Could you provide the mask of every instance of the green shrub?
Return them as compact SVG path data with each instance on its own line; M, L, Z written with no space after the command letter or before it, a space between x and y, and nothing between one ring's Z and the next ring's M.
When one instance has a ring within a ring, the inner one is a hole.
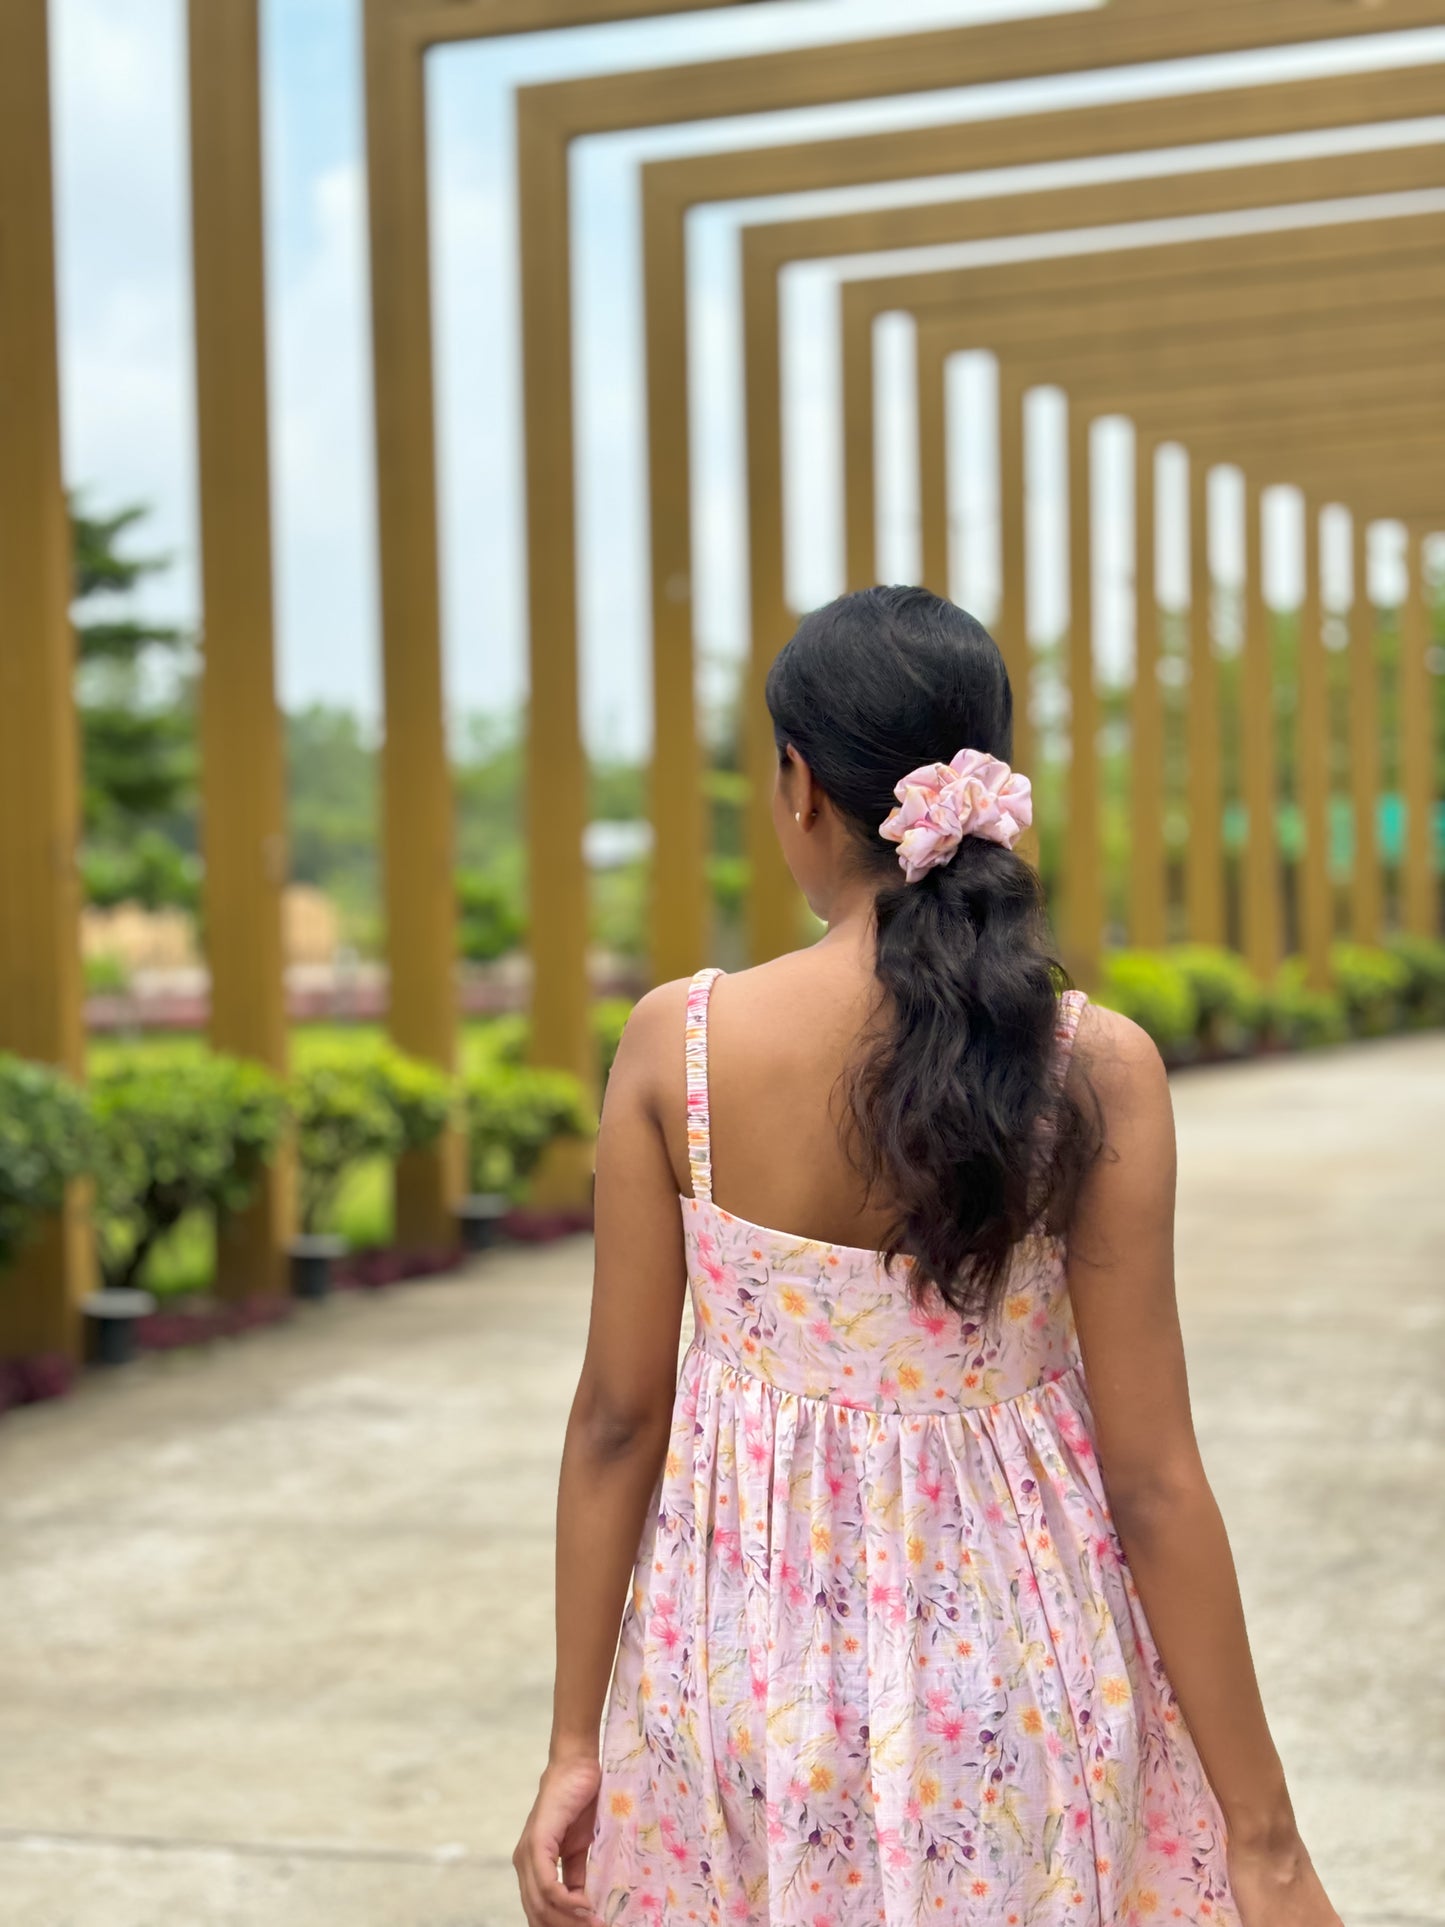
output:
M1179 944L1168 949L1167 959L1181 972L1196 999L1198 1040L1209 1054L1240 1054L1250 1048L1265 1020L1267 1005L1263 990L1241 957L1223 947L1201 944Z
M303 1230L310 1235L332 1227L337 1193L352 1168L371 1158L395 1159L405 1146L403 1124L365 1052L343 1047L313 1053L291 1081L291 1104L296 1118L300 1217Z
M1343 1000L1335 990L1320 991L1307 987L1304 959L1295 956L1283 965L1267 995L1266 1021L1275 1041L1289 1048L1314 1048L1342 1041L1349 1035L1349 1020Z
M476 963L491 962L515 950L525 935L525 922L514 894L494 878L477 871L462 871L457 876L458 948L463 958Z
M125 995L130 992L132 980L129 968L123 959L112 953L98 953L86 957L84 961L84 987L88 996Z
M499 1064L522 1066L526 1060L530 1028L527 1018L522 1013L508 1013L478 1022L468 1027L464 1042L464 1065L468 1073Z
M94 1082L93 1105L98 1135L97 1176L98 1227L102 1268L108 1286L135 1283L155 1246L191 1211L235 1212L249 1202L262 1169L274 1154L285 1124L285 1097L280 1081L258 1065L209 1054L188 1059L156 1060L144 1055L119 1059Z
M1445 940L1398 934L1388 945L1389 951L1404 967L1408 975L1403 1001L1405 1019L1412 1028L1445 1025Z
M67 1182L92 1168L96 1140L90 1108L80 1089L58 1069L0 1053L0 1270L11 1263L39 1218L60 1208Z
M1403 960L1389 951L1342 941L1331 946L1330 965L1333 984L1343 1004L1351 1030L1361 1036L1382 1036L1402 1026L1411 975Z
M432 1064L410 1056L386 1044L377 1044L359 1059L374 1082L380 1096L397 1117L401 1133L401 1149L405 1152L424 1148L437 1140L453 1117L457 1089L452 1078Z
M1096 1001L1141 1025L1165 1056L1179 1057L1192 1050L1198 1029L1199 1009L1194 990L1184 972L1164 953L1136 950L1119 950L1106 957Z
M292 1102L297 1121L301 1223L307 1234L335 1228L338 1194L357 1167L370 1160L391 1160L434 1143L453 1118L456 1101L455 1080L434 1066L400 1051L373 1034L313 1045L292 1081Z
M530 1067L497 1066L478 1072L468 1078L465 1094L472 1191L502 1193L520 1199L545 1149L557 1139L591 1137L597 1121L580 1082L566 1072Z
M600 1067L600 1082L604 1087L612 1068L624 1029L634 1006L629 998L616 997L601 1000L594 1005L592 1011L592 1028L598 1051Z

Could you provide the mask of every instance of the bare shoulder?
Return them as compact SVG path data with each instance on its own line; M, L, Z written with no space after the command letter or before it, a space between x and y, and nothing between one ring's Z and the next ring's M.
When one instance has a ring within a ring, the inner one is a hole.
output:
M1092 1091L1108 1123L1133 1115L1154 1113L1170 1108L1166 1070L1157 1047L1146 1031L1130 1018L1090 1000L1081 1014L1069 1077Z
M630 1077L646 1080L664 1068L673 1056L681 1061L690 979L678 978L653 987L638 1000L629 1013L619 1044L614 1069Z

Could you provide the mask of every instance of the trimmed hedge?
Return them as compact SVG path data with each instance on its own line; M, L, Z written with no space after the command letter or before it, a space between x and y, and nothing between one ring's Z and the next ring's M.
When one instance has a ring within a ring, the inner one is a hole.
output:
M1258 984L1237 954L1209 946L1180 945L1153 952L1121 949L1108 956L1095 1000L1139 1022L1171 1062L1184 1062L1243 1054L1257 1048L1311 1048L1353 1037L1371 1037L1445 1022L1445 941L1402 937L1381 949L1340 941L1331 950L1332 989L1320 991L1307 987L1303 959L1289 958L1268 987Z
M93 1120L86 1096L68 1077L51 1067L0 1052L0 1269L11 1263L41 1217L60 1208L68 1182L93 1168L95 1146Z
M135 1284L154 1246L192 1210L237 1211L250 1200L262 1170L275 1154L286 1120L286 1096L281 1082L259 1066L220 1055L208 1055L188 1061L122 1063L96 1079L90 1100L97 1133L95 1165L101 1269L108 1287Z
M0 1054L0 1269L12 1261L34 1220L58 1207L70 1178L94 1175L100 1250L107 1284L135 1282L155 1249L184 1219L236 1210L247 1201L290 1122L299 1154L303 1224L309 1231L331 1227L340 1185L358 1166L396 1158L430 1144L454 1121L469 1134L471 1187L521 1199L548 1145L560 1139L588 1139L596 1128L596 1112L580 1081L564 1073L527 1066L528 1025L521 1017L493 1023L470 1051L466 1076L456 1081L369 1035L333 1039L302 1054L302 1065L287 1087L256 1066L209 1053L196 1042L182 1048L122 1047L109 1051L87 1094L51 1069ZM1445 1023L1445 942L1401 936L1379 950L1341 942L1332 951L1333 988L1323 993L1306 987L1302 959L1290 959L1267 988L1256 983L1236 954L1199 944L1114 952L1106 960L1096 1000L1135 1019L1175 1064L1257 1049L1305 1047ZM630 1008L624 999L608 999L591 1016L604 1081Z
M1141 1025L1165 1055L1176 1053L1194 1041L1201 1021L1199 1001L1186 973L1163 952L1130 950L1114 952L1106 960L1096 1000Z
M470 1076L465 1088L465 1114L469 1141L471 1189L479 1193L503 1193L520 1200L546 1148L556 1140L589 1138L596 1129L596 1116L578 1080L563 1071L501 1064Z

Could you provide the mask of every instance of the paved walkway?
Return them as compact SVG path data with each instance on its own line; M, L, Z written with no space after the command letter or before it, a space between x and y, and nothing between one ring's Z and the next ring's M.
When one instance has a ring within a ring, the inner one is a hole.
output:
M579 1242L480 1262L469 1276L313 1309L287 1328L197 1356L156 1361L0 1425L0 1923L28 1927L519 1927L508 1856L540 1763L547 1707L551 1503L556 1457L585 1322L588 1251ZM1182 1076L1175 1084L1182 1150L1181 1280L1198 1422L1240 1563L1260 1669L1305 1826L1349 1927L1444 1927L1445 1689L1442 1674L1445 1268L1445 1037Z

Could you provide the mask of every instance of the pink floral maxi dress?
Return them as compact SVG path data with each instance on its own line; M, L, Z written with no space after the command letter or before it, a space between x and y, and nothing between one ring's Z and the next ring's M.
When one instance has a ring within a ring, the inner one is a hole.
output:
M711 1199L706 1010L716 971L702 971L690 989L686 1045L692 1196L682 1200L695 1331L680 1372L670 1450L639 1552L606 1717L588 1896L607 1923L660 1927L696 1922L783 1927L1164 1927L1167 1922L1239 1927L1227 1880L1223 1821L1157 1654L1107 1508L1066 1285L1062 1240L1041 1233L1018 1249L997 1329L962 1321L939 1300L920 1308L875 1251L802 1239L728 1214ZM1069 991L1060 1000L1057 1067L1062 1076L1085 998Z

